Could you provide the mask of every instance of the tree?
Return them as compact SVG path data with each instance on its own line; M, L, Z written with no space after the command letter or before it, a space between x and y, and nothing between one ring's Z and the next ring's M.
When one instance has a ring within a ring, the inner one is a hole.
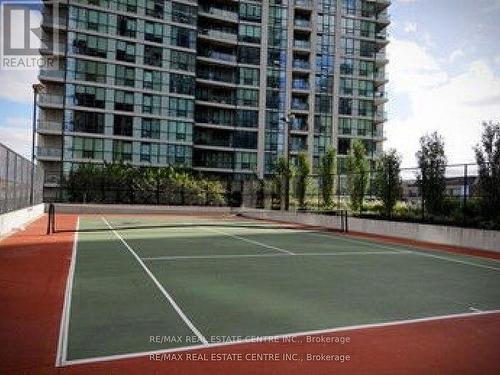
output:
M363 208L363 200L368 186L369 174L369 164L366 153L366 150L361 140L354 140L350 153L346 160L347 176L347 188L350 195L350 202L352 210L361 213Z
M335 184L336 162L336 151L333 147L329 146L326 151L324 155L322 156L319 168L319 173L321 180L321 190L323 202L324 206L328 208L333 205L333 195Z
M394 148L383 154L377 163L377 171L374 182L377 196L382 202L384 211L384 215L390 217L392 214L393 209L397 201L401 194L401 183L400 172L401 158Z
M293 171L286 157L282 155L280 155L277 160L275 168L275 181L276 187L280 197L280 205L283 210L286 204L289 180L293 175Z
M481 139L481 144L476 145L475 149L476 159L479 170L479 187L482 200L482 211L484 216L488 218L495 219L500 222L500 123L483 123L483 133Z
M307 153L305 152L300 152L298 156L297 167L297 197L300 209L305 207L305 199L308 185L308 181L310 173L311 173L311 169Z
M443 138L436 132L430 135L426 134L420 138L420 149L416 154L418 165L420 170L417 176L417 183L420 189L421 195L423 202L423 206L428 213L433 214L437 214L443 209L444 205L445 190L446 186L445 173L447 161L445 154Z

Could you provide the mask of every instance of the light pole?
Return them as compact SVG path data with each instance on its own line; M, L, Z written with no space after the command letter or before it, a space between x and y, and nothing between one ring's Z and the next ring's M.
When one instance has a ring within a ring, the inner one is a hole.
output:
M285 124L284 132L284 136L286 139L286 151L285 155L287 163L286 179L285 192L285 210L288 211L289 209L289 204L290 182L290 150L291 146L290 139L291 139L290 135L291 125L295 119L295 115L289 112L286 116L281 119Z
M35 160L35 149L36 127L36 118L37 104L38 94L43 90L44 86L39 83L32 85L33 91L33 108L32 131L32 139L31 162L31 174L30 197L29 201L31 207L34 202L34 182Z

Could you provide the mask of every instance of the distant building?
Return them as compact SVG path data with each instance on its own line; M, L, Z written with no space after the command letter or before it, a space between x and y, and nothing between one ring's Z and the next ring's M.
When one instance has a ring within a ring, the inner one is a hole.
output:
M449 197L464 197L464 195L468 197L474 196L477 192L478 176L468 176L465 182L463 177L450 177L446 178L446 184L445 195ZM402 184L402 197L404 201L411 202L420 202L420 191L416 180L405 180Z

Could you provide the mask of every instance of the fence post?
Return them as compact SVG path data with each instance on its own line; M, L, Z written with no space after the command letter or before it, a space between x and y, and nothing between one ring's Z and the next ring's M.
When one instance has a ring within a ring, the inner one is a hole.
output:
M464 169L463 188L463 209L462 207L463 213L463 221L464 225L466 221L466 209L468 194L468 190L467 192L468 186L468 165L466 164L464 164Z
M321 178L322 177L318 176L316 186L317 184L317 210L319 213L321 205L320 202L320 198L321 182Z
M337 199L339 210L341 206L341 182L340 173L338 173L337 176Z

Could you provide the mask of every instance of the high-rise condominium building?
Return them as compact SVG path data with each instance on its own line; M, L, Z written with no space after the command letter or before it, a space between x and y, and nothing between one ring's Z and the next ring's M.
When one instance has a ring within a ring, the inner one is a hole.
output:
M40 52L57 57L59 70L41 70L40 81L46 86L39 96L38 147L37 157L46 171L46 196L54 196L62 176L81 163L97 163L121 161L154 166L172 165L234 178L271 174L278 155L289 155L293 161L301 150L307 151L314 169L329 144L338 149L338 161L340 172L353 139L362 139L372 159L382 148L386 76L385 72L389 0L73 0L57 2L46 1L42 29L46 44Z

